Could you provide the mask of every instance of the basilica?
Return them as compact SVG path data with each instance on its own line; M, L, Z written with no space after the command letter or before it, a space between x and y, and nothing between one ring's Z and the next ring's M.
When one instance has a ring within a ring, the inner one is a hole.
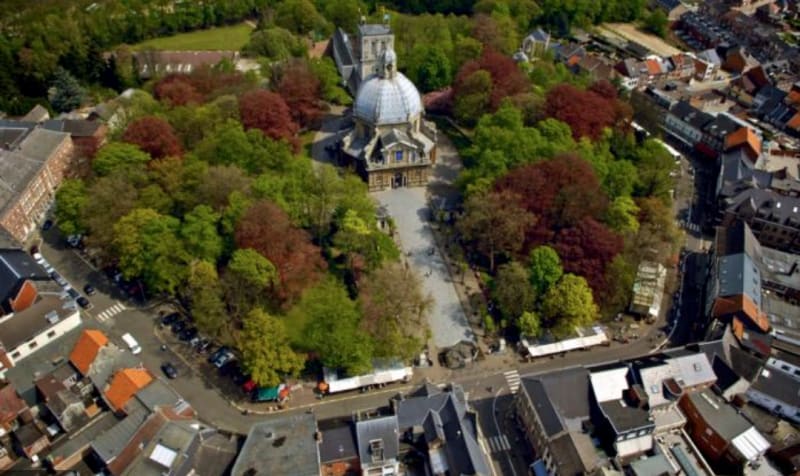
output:
M366 24L362 22L358 28L358 40L355 47L343 30L337 30L333 39L333 55L340 73L355 99L351 114L352 126L345 132L338 149L340 161L351 166L366 180L371 191L400 187L426 185L431 167L436 162L436 141L437 133L435 125L424 120L422 101L418 91L412 82L397 70L397 57L393 48L394 36L387 24Z

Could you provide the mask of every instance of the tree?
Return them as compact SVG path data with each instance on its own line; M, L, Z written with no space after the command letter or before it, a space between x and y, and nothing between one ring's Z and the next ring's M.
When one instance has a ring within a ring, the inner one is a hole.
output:
M459 82L458 91L455 96L454 109L455 117L462 123L469 126L475 124L484 112L489 108L492 84L491 75L486 71L481 70L473 73L467 76Z
M343 286L330 278L308 289L296 305L287 315L287 326L290 330L290 335L296 347L308 351L315 352L326 367L344 370L351 375L358 375L371 371L371 361L374 349L372 339L361 329L361 316L356 303L349 298Z
M202 102L203 98L192 83L191 79L188 75L182 74L170 74L159 80L154 87L154 94L157 99L171 107L184 106L190 104L196 104Z
M548 322L549 326L554 334L559 337L564 337L572 333L576 327L591 325L598 316L598 308L594 301L591 289L584 278L571 274L565 274L547 293L544 297L542 305L542 315Z
M635 234L639 228L639 223L637 219L639 208L631 197L627 196L621 196L612 201L606 213L605 222L612 230L622 234Z
M600 294L599 298L604 314L608 316L613 315L626 309L630 302L631 297L636 274L636 263L632 261L631 257L621 254L616 256L608 266L607 265L605 280L607 284L606 289Z
M89 198L85 182L79 179L68 179L63 181L56 193L56 203L55 216L59 229L63 235L67 236L77 234L83 234L86 230L86 226L82 220L82 216L86 207L89 202Z
M576 140L582 137L588 137L594 141L601 137L604 128L613 126L616 118L615 99L605 97L593 90L583 91L569 84L564 84L553 87L547 94L545 105L545 115L563 121L569 125Z
M659 8L655 8L644 18L644 30L654 34L662 38L666 36L668 26L669 22L667 16L663 10Z
M359 256L366 260L367 266L371 269L378 267L385 258L391 256L393 248L391 240L381 240L381 235L385 236L382 232L369 225L365 220L361 218L355 210L346 210L337 230L333 237L333 244L348 256L348 266L352 272L356 272L354 265L355 257ZM381 249L381 244L388 249Z
M518 205L518 198L508 192L489 192L470 196L465 204L465 214L457 224L458 230L465 241L472 242L477 250L488 258L490 272L494 271L496 258L499 254L509 256L518 251L522 246L526 229L535 222L536 217Z
M293 120L302 127L308 127L316 122L322 114L322 110L320 106L320 83L306 61L295 60L289 62L282 70L280 80L277 87L277 91L286 102Z
M227 303L234 316L241 317L255 307L262 307L268 304L268 298L272 296L274 289L279 283L278 271L270 261L254 249L235 249L226 268L223 280Z
M62 68L58 68L55 73L54 81L53 80L49 98L54 109L59 112L69 112L79 107L86 98L86 92L77 80L66 70Z
M613 232L592 217L585 217L574 226L559 231L555 238L554 248L562 260L564 271L582 276L588 281L595 292L600 294L606 285L604 277L606 267L623 248L623 240L621 236Z
M362 326L374 342L375 356L388 358L397 357L409 362L419 354L430 334L427 316L433 304L431 296L424 292L419 276L410 269L398 263L388 263L374 271L360 288L358 302L363 315Z
M244 327L241 333L238 346L242 353L244 368L258 386L267 387L277 386L286 376L297 377L304 366L304 358L290 347L284 323L279 319L272 316L260 309L253 309L244 320Z
M558 253L551 247L546 245L542 245L533 249L530 254L529 263L529 270L530 282L538 296L544 296L549 290L562 276L564 272L562 266Z
M358 0L336 0L326 2L323 11L324 16L331 24L343 29L345 32L356 32L357 23L362 11L367 11L366 6Z
M221 336L229 323L229 317L222 299L222 287L215 266L207 261L195 261L190 264L186 289L186 296L190 302L192 317L199 330L213 339Z
M283 98L279 94L263 90L256 90L244 94L240 99L239 104L242 123L246 129L259 129L267 136L273 139L286 141L294 147L296 152L300 146L295 136L299 128L292 118L289 108Z
M492 298L505 319L515 324L525 312L534 310L537 297L536 291L531 284L528 271L523 265L516 261L512 261L499 267L498 271L492 286Z
M236 166L209 166L200 178L196 191L196 198L198 202L211 206L214 211L222 212L230 203L230 197L232 193L246 193L250 186L251 180L242 169Z
M113 227L114 238L113 245L119 259L119 267L126 278L142 277L148 288L155 292L174 293L187 275L188 256L177 238L180 222L174 217L161 215L151 209L136 209L120 219Z
M344 105L351 105L352 99L347 92L342 86L339 74L333 61L330 57L326 56L310 60L309 67L316 78L320 83L320 94L322 99L333 104ZM335 4L339 2L332 2Z
M170 125L164 120L154 116L146 116L138 119L129 124L122 137L123 141L136 145L143 151L147 153L153 158L158 159L169 156L181 156L183 152L179 141Z
M451 84L453 75L451 63L444 50L440 45L435 45L417 44L411 52L407 68L409 77L422 92L429 92L443 88Z
M243 215L236 228L235 239L239 248L252 248L273 263L278 270L279 278L278 295L280 299L290 302L296 298L307 288L314 285L320 278L322 273L326 268L326 264L322 259L319 248L312 244L308 233L292 225L287 214L272 202L262 200L254 203Z
M92 168L97 175L105 176L117 171L123 171L130 167L140 167L148 163L151 158L148 153L144 152L137 146L133 144L121 142L110 142L100 149L92 162Z
M287 0L280 3L277 8L275 20L276 24L287 29L296 34L305 35L311 33L312 31L325 28L325 19L319 14L314 5L310 0Z
M513 21L508 15L498 14L487 15L480 13L473 17L474 25L472 31L472 36L477 39L486 47L490 48L508 55L512 54L519 45L520 41L516 26Z
M216 263L218 259L222 254L223 242L218 230L218 226L220 214L215 212L212 208L206 205L199 205L184 216L179 235L183 241L186 250L192 257L212 263Z
M490 48L484 48L478 60L469 61L462 66L456 76L453 87L457 107L461 96L463 102L465 97L474 97L468 101L474 106L481 108L472 111L470 117L476 120L482 113L495 111L505 98L528 92L530 85L529 80L512 59ZM476 78L471 77L479 71L486 71L491 79L491 86L488 85L484 74ZM488 92L488 105L482 102ZM467 108L466 104L462 103L462 109ZM479 95L480 91L485 95Z
M647 139L636 149L633 160L638 172L637 176L638 180L635 187L635 195L642 197L656 197L664 201L670 201L669 191L673 186L673 181L669 174L674 168L673 160L666 149L653 139Z
M284 28L276 27L271 27L263 30L259 30L252 33L248 44L243 47L243 53L253 56L262 56L274 61L283 61L293 57L304 57L306 50L306 46L304 41L300 38L295 37L290 31Z
M537 313L533 311L527 311L522 314L517 323L517 327L519 328L520 334L529 337L537 337L541 331L541 322Z

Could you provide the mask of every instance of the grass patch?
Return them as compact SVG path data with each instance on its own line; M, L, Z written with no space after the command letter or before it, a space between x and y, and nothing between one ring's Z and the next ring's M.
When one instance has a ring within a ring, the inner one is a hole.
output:
M240 50L249 40L252 28L244 23L236 25L223 27L217 27L169 36L150 39L132 46L133 50L174 50L178 51L185 50Z

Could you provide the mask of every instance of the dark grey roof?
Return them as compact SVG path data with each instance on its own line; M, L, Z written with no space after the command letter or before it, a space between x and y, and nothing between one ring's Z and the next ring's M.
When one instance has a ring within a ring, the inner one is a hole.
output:
M173 407L183 401L182 397L177 393L160 378L156 378L144 388L140 390L135 394L135 398L143 405L151 411L155 411L159 407Z
M117 456L126 446L141 426L147 419L150 414L146 408L140 407L130 413L116 424L104 432L97 434L91 445L94 451L101 460L105 462L109 462Z
M9 127L0 126L0 147L9 150L13 150L30 130L28 127Z
M349 424L321 431L322 439L319 445L320 460L322 464L337 461L352 459L358 457L358 452L356 446L356 441L353 426Z
M720 392L723 392L735 384L740 380L740 376L719 356L715 356L712 366L717 379L714 385Z
M0 302L4 302L17 293L24 280L42 281L51 279L50 277L40 265L34 261L30 255L23 250L19 249L0 249Z
M675 471L672 466L663 454L657 454L655 455L646 457L645 459L639 459L631 463L631 469L634 476L674 475Z
M529 34L526 40L532 40L538 42L546 42L550 40L550 34L546 32L541 28L537 28Z
M36 104L28 113L20 119L21 121L40 122L49 118L49 111L44 107L40 104Z
M79 432L75 432L67 439L54 447L50 453L49 456L55 460L64 459L83 451L99 435L110 429L117 424L118 420L111 412L106 411L101 413L95 418L83 429Z
M43 128L54 131L68 133L74 137L90 137L94 135L100 127L101 123L93 121L78 119L56 119L45 121L42 125Z
M751 388L784 403L788 406L797 406L800 401L800 381L788 373L774 368L763 369Z
M590 394L589 371L582 367L575 367L538 376L522 379L523 384L527 390L538 414L543 423L548 436L552 436L566 428L575 429L580 427L580 421L589 418L590 410L589 406Z
M236 457L238 448L236 437L225 435L213 429L203 429L196 434L194 439L187 450L188 458L173 472L174 476L187 476L194 474L222 475L227 474Z
M800 198L781 195L770 190L748 188L735 196L725 200L727 212L731 213L742 219L747 219L756 215L760 218L774 223L792 227L800 228Z
M623 400L614 400L610 401L602 402L599 405L618 435L639 428L653 427L654 423L650 418L649 412L643 408L626 405Z
M10 318L0 322L0 341L5 347L6 351L11 352L20 345L28 341L67 318L78 312L75 302L69 299L62 299L57 295L39 295L35 303L24 310L16 313Z
M566 429L562 424L558 413L553 405L541 380L535 379L523 379L523 385L528 396L533 403L535 410L547 436L552 437L562 432Z
M373 418L356 422L356 436L359 458L363 465L373 462L387 461L397 458L399 451L399 438L398 417L394 415ZM376 441L380 441L381 452L373 451L372 443Z
M699 130L703 130L705 126L715 118L707 113L701 111L692 106L688 101L678 101L670 110L670 114L671 114L684 122Z
M67 360L74 346L85 327L83 320L79 326L63 335L59 338L51 341L36 352L15 363L15 366L7 370L5 376L14 386L21 397L31 406L38 403L34 381L53 370Z
M751 383L756 377L763 366L764 361L754 356L748 352L737 347L731 347L729 351L731 368L741 377Z
M384 35L391 34L391 30L389 26L384 24L359 24L358 29L359 35L364 36L369 36Z
M743 295L748 296L756 305L760 310L761 304L761 273L756 263L751 257L743 253L738 254L722 256L718 258L719 266L719 271L717 277L719 284L719 290L718 295L724 297Z
M320 475L320 465L315 434L317 426L314 414L303 414L278 417L256 423L252 426L231 471L232 476L243 476L248 470L269 468L269 473L278 475L315 476Z
M19 149L22 154L33 159L41 161L45 161L66 141L71 140L68 133L53 131L40 128L35 128L24 138L20 144Z
M14 436L24 448L31 445L43 437L45 435L37 427L34 423L30 423L22 426L13 431Z
M705 422L724 439L729 442L734 438L749 429L752 425L723 400L708 390L690 393L685 398L689 398Z
M158 430L152 439L143 441L144 448L125 469L126 474L138 476L163 476L165 472L170 473L177 468L180 468L187 459L188 452L196 441L196 437L200 430L198 422L193 420L167 420ZM165 464L154 461L150 457L156 449L156 444L178 453L168 468ZM208 468L199 468L201 474L222 474L209 472Z
M42 166L42 162L27 156L18 151L14 151L0 150L0 217L6 209L16 203L16 199L19 193L23 191Z
M703 130L707 133L718 138L723 139L729 134L741 128L739 124L725 114L719 114L709 122L705 124Z

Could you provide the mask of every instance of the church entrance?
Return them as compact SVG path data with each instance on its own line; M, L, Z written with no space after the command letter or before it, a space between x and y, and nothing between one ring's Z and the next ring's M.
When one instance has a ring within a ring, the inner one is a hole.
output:
M399 172L397 174L396 172L393 182L393 188L398 188L405 187L406 185L406 178L403 173Z

